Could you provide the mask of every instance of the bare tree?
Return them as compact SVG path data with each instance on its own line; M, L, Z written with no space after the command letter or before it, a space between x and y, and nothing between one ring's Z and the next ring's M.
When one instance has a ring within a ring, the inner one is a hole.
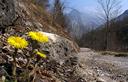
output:
M49 4L49 0L34 0L34 2L35 2L41 6L43 7L41 8L45 8L49 6L48 2Z
M110 41L110 24L111 20L118 16L121 8L120 2L121 3L119 0L99 0L97 1L100 6L102 10L101 12L104 14L102 16L105 22L106 36L105 45L106 43L106 49L110 49L109 48L110 43L109 45Z
M65 19L64 10L65 8L64 3L61 2L61 0L54 0L54 5L53 10L52 14L53 12L53 21L60 25L60 26L65 27L66 26L65 22L66 23Z

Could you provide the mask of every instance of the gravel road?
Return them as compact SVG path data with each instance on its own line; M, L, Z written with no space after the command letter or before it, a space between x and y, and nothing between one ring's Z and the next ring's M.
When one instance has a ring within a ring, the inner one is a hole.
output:
M128 82L128 57L116 57L108 55L106 56L101 55L101 54L94 51L90 49L86 48L81 48L80 53L78 53L78 57L79 61L82 65L84 67L89 69L93 73L92 76L95 76L97 80L98 81L93 81L96 82ZM94 82L92 81L86 80L88 81L86 82ZM85 69L86 72L88 70L86 69ZM84 71L84 69L82 70Z

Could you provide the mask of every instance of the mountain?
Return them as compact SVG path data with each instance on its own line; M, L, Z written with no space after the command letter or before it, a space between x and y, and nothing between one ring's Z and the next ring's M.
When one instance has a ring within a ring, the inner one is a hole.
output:
M71 36L73 36L75 38L79 39L82 35L82 34L87 32L89 30L93 28L95 28L101 25L100 21L96 16L91 13L83 13L76 10L72 10L70 13L66 14L67 17L69 21L68 20L69 26L68 30L70 31Z
M128 17L128 10L125 11L115 19L118 21L122 21L124 18Z
M74 19L76 18L81 20L82 23L87 27L91 27L92 25L96 25L97 26L101 25L100 20L99 20L97 16L96 18L96 15L90 12L91 13L86 12L88 13L84 13L74 10L73 10L69 13L68 14L70 19ZM74 17L75 17L75 18L74 18Z

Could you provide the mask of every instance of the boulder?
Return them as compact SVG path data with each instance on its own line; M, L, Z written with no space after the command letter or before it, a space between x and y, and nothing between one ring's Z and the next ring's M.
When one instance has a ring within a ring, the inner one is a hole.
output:
M48 36L49 38L49 42L45 44L40 44L41 47L39 48L41 49L48 52L48 54L47 54L49 58L49 59L46 64L44 65L46 66L42 66L43 67L47 66L46 67L47 70L51 70L52 71L56 74L59 79L60 77L62 82L64 81L68 81L69 82L72 78L76 77L75 72L76 72L76 68L78 64L77 53L75 50L75 48L73 46L73 42L65 38L55 34L45 32L41 32L44 34Z

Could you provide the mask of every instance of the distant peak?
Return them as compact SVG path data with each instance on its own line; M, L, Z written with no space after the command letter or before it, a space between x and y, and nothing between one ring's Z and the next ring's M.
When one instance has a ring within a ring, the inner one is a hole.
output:
M126 14L128 14L128 9L123 12Z

